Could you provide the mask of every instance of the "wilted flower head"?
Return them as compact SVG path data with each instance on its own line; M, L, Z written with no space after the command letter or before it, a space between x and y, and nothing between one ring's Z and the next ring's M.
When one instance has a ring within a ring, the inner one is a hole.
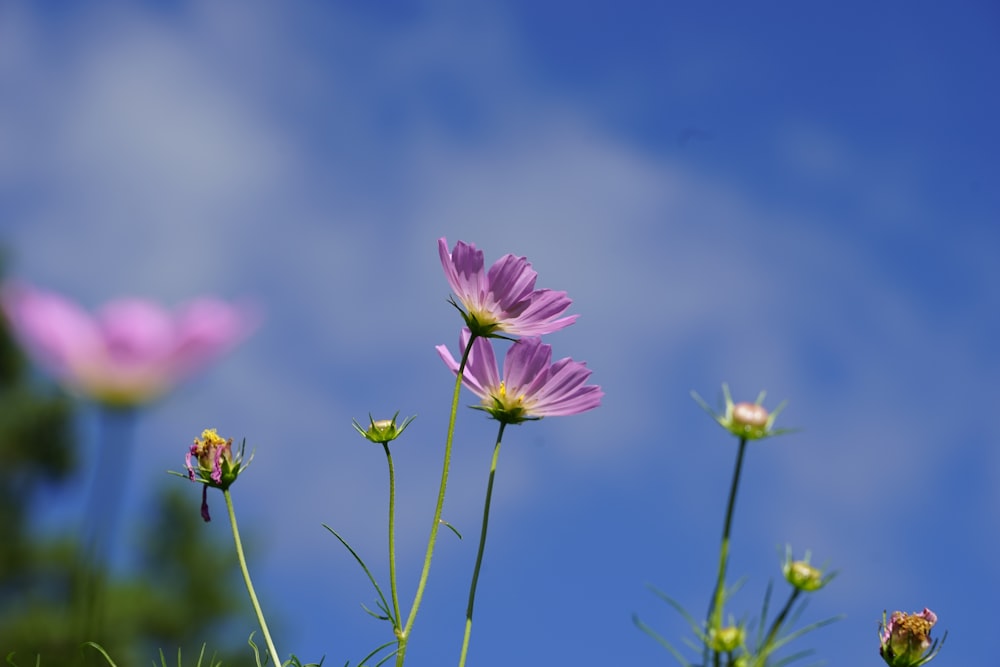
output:
M258 318L248 307L234 305L212 298L203 298L185 305L172 314L154 302L137 299L126 299L110 302L93 316L59 295L22 284L9 283L0 288L0 304L14 332L43 366L68 388L108 405L125 407L151 401L232 347L255 328Z
M927 608L921 612L908 614L898 611L893 612L886 624L885 611L880 626L880 654L890 667L918 667L927 663L937 655L947 635L939 641L930 639L930 631L937 621L937 615Z
M400 426L395 423L399 413L397 411L390 420L374 420L369 414L370 424L367 428L363 428L356 420L352 420L353 427L364 437L374 443L381 444L385 444L399 437L405 429L415 418L415 416L407 417Z
M515 424L548 416L566 416L581 413L599 406L603 395L599 386L585 384L591 373L584 363L565 358L551 363L551 346L542 343L538 337L520 339L512 344L505 357L503 379L499 373L491 341L486 338L475 338L463 376L463 384L482 399L482 405L476 407L487 412L498 421ZM459 366L445 345L436 346L438 353L451 371L456 374ZM462 329L459 349L464 350L471 335L468 329Z
M479 336L509 335L514 336L539 336L559 330L573 323L577 315L560 318L571 303L565 292L534 288L537 275L526 258L507 254L495 262L488 272L484 272L484 254L472 244L459 241L449 253L446 239L442 237L438 240L440 258L448 281L461 305L460 311L469 329Z
M210 521L207 503L207 491L209 487L226 490L250 464L252 457L244 462L245 440L241 445L239 451L234 454L232 448L232 438L225 439L218 435L216 429L207 429L202 432L201 438L196 438L190 447L185 459L189 479L204 484L201 514L205 522Z
M782 402L774 411L769 413L762 404L767 392L761 391L755 403L744 402L734 403L731 397L728 385L722 384L725 401L725 413L721 415L712 410L697 393L692 392L692 397L724 428L739 437L748 440L762 439L790 432L790 429L772 429L773 425L778 415L784 408L787 402Z
M807 550L803 560L792 560L791 547L786 545L785 557L782 566L783 576L793 587L804 592L811 592L821 589L836 576L836 572L826 573L821 569L810 564L811 553Z

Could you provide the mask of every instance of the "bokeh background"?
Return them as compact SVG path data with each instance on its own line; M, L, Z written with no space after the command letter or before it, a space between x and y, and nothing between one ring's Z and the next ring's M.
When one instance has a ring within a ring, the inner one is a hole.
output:
M529 256L544 286L569 291L580 320L550 339L557 354L587 361L607 395L599 411L510 429L502 456L469 662L478 666L668 664L671 656L632 625L633 612L672 640L689 632L681 618L644 588L650 582L700 614L709 601L735 445L688 397L692 388L714 403L725 380L739 401L768 389L767 406L790 399L779 423L802 431L751 447L737 511L731 573L750 577L728 609L739 617L754 615L769 579L780 581L778 549L789 543L841 572L832 585L816 595L802 620L847 616L803 641L832 665L878 665L876 629L883 610L933 608L950 636L937 665L988 663L999 580L1000 462L996 347L1000 330L1000 169L1000 13L991 2L691 3L595 2L41 3L0 4L0 241L9 253L7 272L95 307L116 296L141 295L175 304L204 293L257 300L267 318L257 333L221 363L141 414L128 488L129 522L142 522L143 495L182 465L187 445L206 426L249 441L257 460L233 490L263 605L275 615L278 650L339 666L392 637L358 605L376 600L362 572L320 523L340 530L385 582L386 473L383 453L353 433L351 419L419 414L395 450L401 498L399 543L403 606L411 600L433 508L452 382L432 346L457 343L459 323L436 255L437 237L475 242L491 261L508 252ZM480 413L462 409L445 518L467 535L463 542L443 534L408 657L415 666L456 662L494 429ZM79 520L79 488L44 496L34 514L39 531L59 531ZM85 442L96 436L94 411L83 410L77 426ZM219 519L204 526L227 548L227 524ZM128 569L131 542L124 538L116 558ZM199 488L189 487L191 513L199 512Z

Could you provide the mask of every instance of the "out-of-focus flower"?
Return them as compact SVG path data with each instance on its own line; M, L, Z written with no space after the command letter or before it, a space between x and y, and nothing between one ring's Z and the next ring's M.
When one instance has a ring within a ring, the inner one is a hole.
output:
M785 578L793 587L804 592L811 592L821 589L836 576L836 572L826 573L821 569L810 564L811 553L807 550L803 560L793 560L790 546L786 545L786 551L784 560L782 564L782 571Z
M783 402L773 411L769 413L762 405L766 392L761 391L755 403L744 402L734 403L731 397L728 385L723 383L723 389L725 401L725 413L720 415L710 408L696 392L692 392L692 398L724 428L739 437L748 440L756 440L791 432L792 429L773 429L774 422L787 403Z
M551 347L536 337L518 339L510 348L505 356L503 378L500 377L491 341L485 338L475 338L463 376L463 384L482 399L482 405L476 407L487 412L498 421L515 424L548 416L566 416L581 413L599 406L603 395L599 386L585 384L591 373L584 363L565 358L552 363ZM445 346L441 345L435 348L450 370L457 374L459 365ZM459 349L464 351L471 335L467 328L460 333Z
M216 429L204 429L200 438L196 438L190 447L185 459L189 479L203 484L202 517L206 522L210 520L207 502L207 491L209 487L226 490L249 465L253 457L244 462L245 440L241 445L239 451L234 454L232 448L232 438L225 439L218 435Z
M93 316L62 296L19 283L9 283L0 288L0 305L17 336L44 367L70 389L108 405L122 407L133 406L151 401L232 347L255 328L259 318L249 306L231 304L212 298L203 298L189 303L172 313L150 300L126 299L109 302Z
M922 611L908 614L898 611L893 612L886 624L885 611L880 626L880 654L890 667L918 667L927 663L937 655L947 635L940 640L931 640L930 631L937 621L937 615L927 608Z
M397 411L390 420L374 420L369 414L370 424L367 428L363 428L356 420L352 420L353 427L364 437L370 441L377 444L385 444L399 437L405 429L415 418L415 416L408 417L398 426L396 422L399 413Z
M453 303L460 311L469 329L478 336L539 336L559 330L573 323L578 316L560 317L572 302L564 292L535 288L537 274L525 258L507 254L495 262L488 272L484 272L484 255L475 245L459 241L449 253L446 239L442 237L438 240L440 258L448 281L461 305Z

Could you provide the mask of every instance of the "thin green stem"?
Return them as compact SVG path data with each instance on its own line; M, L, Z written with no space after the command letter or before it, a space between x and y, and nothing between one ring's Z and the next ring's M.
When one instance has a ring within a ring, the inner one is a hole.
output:
M275 667L280 667L282 663L273 642L251 580L240 537L232 499L228 489L223 489L224 496L233 533L236 550L243 578L253 607L263 634L271 659Z
M781 611L775 619L764 642L760 648L760 651L766 654L770 652L770 646L776 637L781 627L788 615L793 605L801 593L801 589L795 588Z
M392 619L395 631L399 631L399 625L401 621L397 584L395 542L395 488L394 467L388 443L382 443L387 458L389 481L388 538L389 560L390 584L394 615Z
M479 576L485 548L493 488L499 453L506 422L501 422L492 458L485 499L480 539L470 588L463 641L459 662L459 667L464 667L466 660L471 634L475 598Z
M747 438L741 438L738 451L728 501L720 550L720 558L717 579L710 605L708 614L709 620L707 631L710 637L722 627L725 587L725 577L728 564L731 529L736 499L747 442Z
M396 659L396 667L402 667L410 634L426 587L442 514L449 472L453 439L463 375L476 335L472 333L463 353L456 376L447 433L439 491L423 566L414 599L407 617L407 621L403 629L397 632L398 648Z

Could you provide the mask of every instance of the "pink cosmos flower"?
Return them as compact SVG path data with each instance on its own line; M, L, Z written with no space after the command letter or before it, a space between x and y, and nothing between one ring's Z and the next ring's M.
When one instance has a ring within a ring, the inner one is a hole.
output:
M250 307L233 305L213 298L203 298L186 304L172 314L156 303L138 299L124 299L108 303L94 316L59 295L19 283L7 283L0 288L0 305L15 334L45 368L70 389L108 405L124 407L149 402L232 347L256 327L259 318Z
M493 418L505 423L517 423L549 416L566 416L581 413L599 406L603 394L599 386L585 384L591 373L584 363L565 358L552 363L551 347L536 337L518 339L510 348L505 356L503 378L500 377L491 341L486 338L475 338L463 376L463 384L482 399L482 405L476 407L489 413ZM443 344L435 348L450 370L457 374L459 364ZM459 350L465 350L471 334L468 329L463 329L460 335Z
M484 254L472 244L459 241L449 254L447 240L443 237L438 240L440 258L448 281L464 310L462 314L468 327L478 336L491 336L498 333L516 336L539 336L559 330L573 323L577 315L560 318L571 303L565 292L534 288L537 275L526 258L507 254L495 262L488 272L484 272Z

